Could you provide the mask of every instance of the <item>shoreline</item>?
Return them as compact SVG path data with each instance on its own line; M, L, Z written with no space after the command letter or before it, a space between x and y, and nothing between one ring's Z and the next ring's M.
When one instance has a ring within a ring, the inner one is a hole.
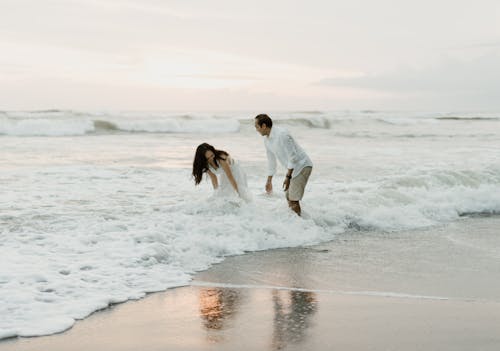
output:
M351 296L330 294L325 292L307 292L296 289L284 290L245 287L231 288L206 285L177 288L150 295L142 300L121 304L93 315L77 323L70 331L50 336L9 340L1 344L1 350L109 350L134 350L141 348L152 350L232 350L242 347L247 350L264 350L293 349L322 350L330 348L347 348L351 350L382 350L393 349L416 350L426 349L455 350L496 350L500 344L500 336L496 333L500 318L498 303L483 303L410 299L397 297Z
M142 299L120 303L94 313L64 332L47 336L5 339L0 341L1 351L60 350L134 350L141 348L152 350L233 350L238 347L247 350L322 350L332 348L355 350L384 350L391 349L414 350L432 349L449 350L497 350L500 345L498 326L500 322L500 286L491 280L500 270L499 262L487 261L485 251L478 251L479 244L462 245L464 240L477 236L482 246L495 236L500 217L470 219L443 227L399 233L352 233L338 236L334 241L311 247L289 248L255 252L230 257L206 270L196 274L190 285L149 294Z

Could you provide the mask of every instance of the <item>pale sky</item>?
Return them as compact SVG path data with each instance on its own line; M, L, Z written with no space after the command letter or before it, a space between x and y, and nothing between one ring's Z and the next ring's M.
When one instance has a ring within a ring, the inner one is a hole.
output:
M456 111L500 111L500 1L496 0L376 0L310 0L306 1L284 0L178 0L0 0L0 110L65 109L174 110L267 110L394 109Z

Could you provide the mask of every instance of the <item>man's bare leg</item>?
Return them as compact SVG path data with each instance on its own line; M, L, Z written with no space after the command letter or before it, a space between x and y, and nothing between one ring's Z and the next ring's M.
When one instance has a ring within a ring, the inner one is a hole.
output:
M292 201L288 200L289 207L300 216L301 216L301 209L299 201Z

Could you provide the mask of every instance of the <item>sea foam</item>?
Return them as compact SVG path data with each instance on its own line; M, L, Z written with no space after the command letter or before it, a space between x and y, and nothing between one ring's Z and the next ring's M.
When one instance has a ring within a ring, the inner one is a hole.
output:
M23 136L78 136L99 133L178 133L237 133L241 125L237 119L202 116L158 114L148 115L150 114L135 115L115 113L111 114L99 113L84 113L68 111L55 111L5 113L0 116L0 135Z
M223 199L211 196L206 183L200 188L193 188L186 170L130 170L121 168L97 169L90 167L69 168L63 167L37 171L18 183L27 190L23 197L24 207L9 207L19 195L14 191L6 191L0 205L6 210L1 214L2 231L1 236L3 257L9 257L2 264L0 275L0 297L3 302L1 308L0 337L45 335L67 329L77 320L111 304L141 298L147 293L188 284L193 273L204 269L228 256L253 251L315 244L330 240L345 230L397 230L425 227L457 219L463 213L487 213L500 212L500 170L492 168L477 172L412 171L398 176L382 177L363 182L333 183L325 187L312 182L304 210L304 218L299 218L288 210L282 195L256 196L252 204L235 199ZM250 187L258 193L259 178L250 177ZM30 183L34 178L39 179L39 184Z
M2 187L0 204L0 337L45 335L70 328L75 321L111 304L143 297L146 293L188 284L193 274L231 255L274 248L311 245L334 239L339 232L385 231L389 237L394 231L442 225L468 215L500 213L500 166L498 120L437 120L430 114L423 122L412 115L406 116L398 123L385 123L380 118L397 118L397 114L380 112L352 113L302 112L276 115L275 121L289 129L313 160L314 167L303 202L303 217L299 218L289 211L280 185L283 173L276 174L274 195L262 195L266 174L265 147L253 127L252 114L198 114L80 112L52 110L32 112L0 112L0 125L2 148L0 183ZM196 188L189 172L195 147L204 140L230 152L247 171L249 186L255 198L251 203L213 197L210 182L204 181ZM77 139L63 135L81 135Z

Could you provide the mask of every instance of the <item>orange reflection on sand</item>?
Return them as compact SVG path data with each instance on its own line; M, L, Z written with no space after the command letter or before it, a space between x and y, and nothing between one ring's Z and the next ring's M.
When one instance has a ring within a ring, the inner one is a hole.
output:
M200 289L199 296L200 315L203 321L204 326L210 333L208 339L214 342L222 341L222 336L210 332L223 330L226 321L236 314L240 298L237 290L217 288L207 288L205 289Z

